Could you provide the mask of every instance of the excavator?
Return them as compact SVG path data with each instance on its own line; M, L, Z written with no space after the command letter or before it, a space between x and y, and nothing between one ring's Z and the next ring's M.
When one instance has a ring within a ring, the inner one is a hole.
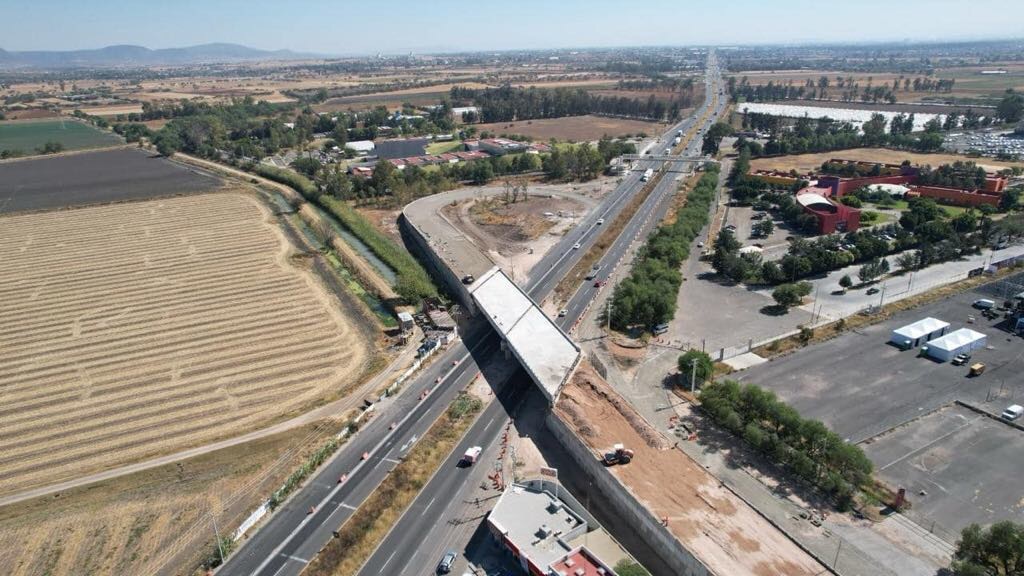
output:
M625 448L623 444L614 444L612 451L605 452L603 456L602 461L605 466L613 466L619 464L628 464L632 459L634 455L633 451Z

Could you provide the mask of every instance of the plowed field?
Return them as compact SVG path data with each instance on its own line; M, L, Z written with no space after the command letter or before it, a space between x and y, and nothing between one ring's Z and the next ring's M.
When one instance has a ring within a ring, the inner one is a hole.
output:
M370 344L357 334L356 326L339 312L311 274L295 267L288 259L288 244L259 201L242 194L222 193L0 218L0 415L0 495L196 445L259 426L337 393L357 379L370 356Z

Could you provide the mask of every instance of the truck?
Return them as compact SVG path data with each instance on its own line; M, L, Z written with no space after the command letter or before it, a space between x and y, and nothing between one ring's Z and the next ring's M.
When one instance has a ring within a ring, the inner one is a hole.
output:
M602 463L606 466L613 466L617 464L628 464L634 456L634 451L625 448L623 444L614 444L612 451L603 453Z
M682 129L678 129L675 136L681 138L683 135L683 131Z
M592 268L588 273L585 279L589 281L595 279L603 267L601 264L595 264Z
M459 463L461 467L470 467L476 462L482 451L482 447L478 446L474 446L467 449Z
M682 138L679 136L677 136L673 141L674 145L678 145L682 142Z
M650 168L648 168L644 173L641 179L644 182L648 182L654 174L654 170Z

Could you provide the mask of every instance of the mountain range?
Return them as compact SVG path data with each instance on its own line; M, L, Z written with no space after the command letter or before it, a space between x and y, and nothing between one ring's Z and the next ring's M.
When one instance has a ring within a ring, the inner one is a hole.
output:
M178 48L154 49L132 45L117 45L96 49L64 51L7 51L0 48L0 68L10 69L19 68L37 68L122 67L237 62L264 60L284 60L317 57L316 55L298 53L287 50L268 51L227 43L211 43L201 45Z

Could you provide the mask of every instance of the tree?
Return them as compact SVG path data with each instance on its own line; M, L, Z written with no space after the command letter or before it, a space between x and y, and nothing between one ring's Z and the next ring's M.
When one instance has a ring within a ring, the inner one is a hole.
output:
M718 152L721 141L724 137L729 136L733 133L732 127L728 124L721 122L716 122L708 129L704 137L702 147L702 153L708 155L715 156Z
M875 258L863 264L858 272L858 276L863 283L868 283L889 271L888 260Z
M1024 576L1024 527L1009 521L1001 521L985 529L976 524L972 524L963 529L960 540L954 553L954 560L951 567L954 575L963 576L979 574L1005 576Z
M1011 89L1008 89L1006 94L997 106L996 111L996 115L1005 122L1010 123L1014 123L1020 121L1024 116L1024 96L1015 92Z
M847 274L845 274L840 278L839 283L840 287L845 291L852 287L853 283L852 278Z
M160 131L156 137L154 143L160 155L167 157L171 156L182 148L182 142L175 132Z
M310 178L314 178L322 165L317 159L309 157L303 156L293 161L291 165L292 168Z
M1005 190L1000 199L998 206L999 211L1006 212L1016 207L1019 202L1021 194L1021 187L1013 187Z
M914 270L918 267L920 260L919 253L914 251L908 251L898 255L895 260L897 267L906 272Z
M771 219L766 218L758 222L752 227L752 231L755 236L764 237L770 236L774 230L774 225Z
M779 306L787 309L800 304L805 293L801 285L806 284L809 289L810 283L803 282L798 284L784 284L777 287L772 293L773 298Z
M684 380L688 383L694 370L693 366L696 365L695 376L697 382L702 383L711 379L713 375L714 365L712 358L707 354L698 350L689 350L678 358L678 369Z
M614 572L620 576L650 576L649 572L639 564L628 559L621 559L614 567Z

